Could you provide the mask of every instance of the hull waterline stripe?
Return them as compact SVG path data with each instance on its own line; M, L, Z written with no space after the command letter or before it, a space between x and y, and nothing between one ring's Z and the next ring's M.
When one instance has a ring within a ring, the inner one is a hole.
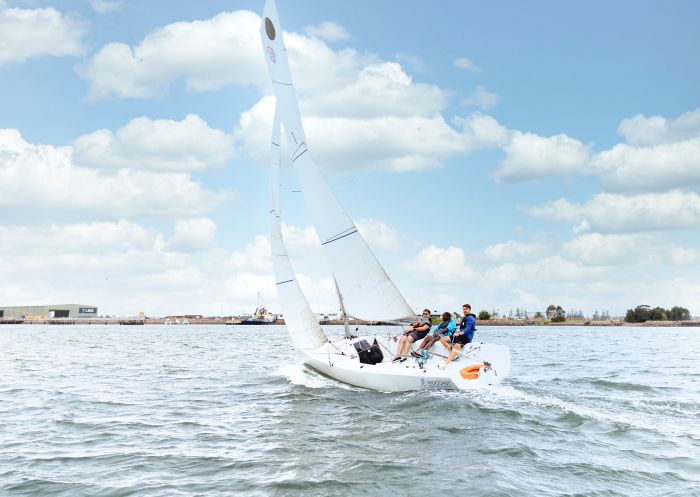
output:
M322 245L330 244L330 243L334 242L351 235L358 232L357 228L356 230L355 228L354 230L350 232L345 234L329 240L321 244Z

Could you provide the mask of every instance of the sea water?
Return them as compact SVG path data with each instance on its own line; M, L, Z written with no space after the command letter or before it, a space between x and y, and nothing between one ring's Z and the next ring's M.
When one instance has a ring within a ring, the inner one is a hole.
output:
M475 339L511 346L512 374L501 386L479 391L427 391L387 394L346 386L297 365L285 327L201 326L4 326L0 327L0 496L355 496L680 496L700 495L700 328L480 327ZM397 329L367 327L366 332L392 333ZM339 327L328 327L330 336L342 333Z

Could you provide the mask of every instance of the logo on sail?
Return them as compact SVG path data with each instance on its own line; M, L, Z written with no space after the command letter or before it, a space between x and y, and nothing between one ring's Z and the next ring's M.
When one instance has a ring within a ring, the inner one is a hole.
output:
M273 64L277 63L276 62L276 55L273 48L269 46L267 48L267 52L269 57Z

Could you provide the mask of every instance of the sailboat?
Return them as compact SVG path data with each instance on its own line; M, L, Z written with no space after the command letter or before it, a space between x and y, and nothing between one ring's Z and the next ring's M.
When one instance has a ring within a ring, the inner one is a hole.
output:
M381 265L321 174L308 149L293 81L274 0L267 0L263 11L261 31L262 45L276 99L271 142L271 196L270 225L272 256L278 296L293 345L305 365L327 376L351 385L388 392L428 389L469 389L498 383L507 376L510 368L510 352L507 346L479 343L467 344L454 362L444 367L444 359L449 352L439 344L433 346L428 356L424 355L418 360L392 361L398 344L390 337L356 337L351 335L347 321L349 317L371 321L407 323L417 321L414 312ZM340 308L345 319L345 337L332 341L325 335L300 286L287 253L281 229L282 218L280 188L282 157L282 129L285 137L291 163L300 185L333 277ZM358 344L373 344L375 340L385 359L377 364L361 363Z

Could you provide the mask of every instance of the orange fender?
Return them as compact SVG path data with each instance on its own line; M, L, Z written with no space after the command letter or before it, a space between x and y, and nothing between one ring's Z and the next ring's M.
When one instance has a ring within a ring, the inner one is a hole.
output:
M479 376L479 370L485 366L483 363L470 366L464 368L459 371L460 376L464 379L468 380L473 379L477 379Z

